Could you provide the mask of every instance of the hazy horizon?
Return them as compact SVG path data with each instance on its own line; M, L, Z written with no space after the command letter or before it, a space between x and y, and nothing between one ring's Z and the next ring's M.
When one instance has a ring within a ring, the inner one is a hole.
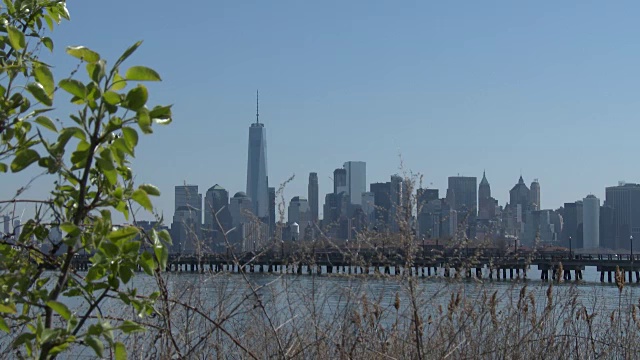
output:
M63 53L66 45L86 45L112 61L136 39L145 42L126 65L144 64L160 72L164 82L150 86L151 103L174 103L174 122L167 128L156 127L154 137L142 137L133 166L137 183L155 183L164 194L153 202L168 224L173 214L174 186L186 183L198 185L203 196L208 188L219 183L232 194L246 189L248 127L255 121L255 90L260 89L260 120L266 126L269 186L276 186L295 174L285 191L285 201L296 195L307 196L308 172L318 172L321 213L325 194L332 190L331 173L348 160L367 162L367 183L384 182L400 170L402 155L404 170L424 174L424 187L437 188L444 198L449 175L475 176L480 180L485 169L494 196L503 206L521 173L527 185L537 178L541 185L541 208L552 209L592 194L603 200L605 187L617 185L618 181L640 182L640 170L632 165L639 150L632 140L640 128L636 118L640 110L640 78L637 16L640 4L635 2L597 3L570 2L554 3L468 2L464 3L394 3L370 1L308 3L292 2L206 2L188 3L116 0L108 2L89 1L68 3L72 21L63 24L52 33L56 46L53 58L43 53L43 59L56 67L56 77L67 75L78 63ZM8 199L36 173L33 169L23 174L6 176L1 198ZM55 178L43 175L22 198L44 197ZM65 121L72 108L58 101L55 116Z

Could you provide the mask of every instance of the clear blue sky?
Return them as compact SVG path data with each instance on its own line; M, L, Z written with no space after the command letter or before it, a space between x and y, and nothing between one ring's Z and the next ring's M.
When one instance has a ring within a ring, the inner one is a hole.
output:
M65 45L87 45L113 61L128 45L142 38L145 42L128 64L143 64L156 68L165 81L151 86L152 102L174 104L175 123L142 140L134 166L138 181L156 183L164 194L154 202L169 222L173 213L173 187L185 182L199 185L202 192L218 182L232 193L245 190L248 128L255 119L255 89L260 89L260 118L267 126L268 170L271 186L295 174L297 178L286 188L286 198L306 194L309 171L319 172L321 200L332 187L331 172L348 160L367 161L367 183L385 181L399 169L401 153L406 169L423 174L427 185L445 192L448 176L459 174L480 177L485 168L495 197L503 204L521 172L527 183L539 178L543 208L554 208L592 193L604 200L604 188L621 180L640 182L638 134L640 130L640 3L633 1L600 2L590 1L534 2L492 1L331 1L315 2L289 1L82 1L67 4L72 17L52 34L57 46L52 62L62 74L76 64L63 54ZM25 179L25 175L4 177L0 193L5 199ZM54 179L39 178L29 195L38 196Z

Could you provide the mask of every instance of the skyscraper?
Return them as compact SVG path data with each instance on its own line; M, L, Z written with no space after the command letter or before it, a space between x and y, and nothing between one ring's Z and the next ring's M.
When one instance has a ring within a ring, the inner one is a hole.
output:
M344 163L344 168L346 171L346 179L347 191L349 195L351 204L358 205L362 204L362 193L366 192L366 163L361 161L349 161Z
M243 192L237 192L234 197L230 199L229 209L232 220L232 225L237 229L240 225L245 223L249 223L253 221L251 211L253 208L252 199Z
M454 208L459 212L464 209L467 214L475 216L477 209L477 177L454 176L448 178L448 188L453 190L455 197L455 204L453 204Z
M390 229L392 232L396 232L400 231L400 225L407 220L405 214L403 210L403 178L398 175L392 175L390 179L390 202L391 206L389 215Z
M254 214L261 219L268 219L269 215L268 176L267 178L267 155L266 130L263 124L259 122L258 101L257 96L256 109L256 122L251 124L249 134L248 156L247 175L247 195L252 201L252 209Z
M518 182L510 191L510 205L514 207L521 204L522 212L522 216L526 211L530 210L531 200L530 202L531 197L529 189L524 182L524 181L521 175Z
M311 226L311 213L308 201L304 197L294 196L290 201L288 208L288 224L290 225L296 222L299 226L299 230L302 237L305 234L307 227Z
M174 209L176 212L179 208L184 207L190 211L195 212L195 214L190 217L200 224L202 224L202 194L198 193L198 185L182 185L180 186L175 186L175 205Z
M640 239L640 184L627 183L627 184L622 183L617 186L607 187L605 205L613 208L613 230L616 250L621 248L628 249L630 246L629 241L630 235L636 239Z
M573 248L582 248L583 241L582 237L583 231L582 232L583 224L583 205L582 201L576 201L576 202L564 204L563 229L563 241L565 246L570 246ZM568 239L571 238L571 241Z
M439 189L429 189L421 188L417 190L417 211L420 212L422 208L423 208L431 201L439 199Z
M347 174L345 169L343 168L337 168L339 169L335 169L333 175L334 189L333 193L338 194L342 192L348 193L347 182Z
M589 195L583 199L583 247L586 249L594 249L600 247L600 241L599 237L600 233L600 200L593 195Z
M202 194L198 193L198 185L182 185L180 186L175 186L175 209L171 229L174 242L174 251L180 253L192 253L202 251L201 235L202 223Z
M311 222L318 222L319 205L318 200L319 193L318 184L318 175L314 172L309 173L308 194L308 200L310 208L311 214Z
M458 225L462 226L468 238L474 238L475 236L477 212L477 204L478 198L477 193L478 189L476 177L455 176L448 178L448 188L452 190L454 195L454 203L453 207L457 214Z
M276 218L276 191L275 187L270 187L268 188L269 198L269 236L273 236L275 232L276 226L275 228Z
M207 190L205 195L204 222L204 226L208 231L221 232L225 232L230 230L232 226L231 222L231 218L228 205L229 205L229 192L221 186L217 184ZM220 223L221 227L217 224Z
M478 219L492 219L495 215L495 202L491 195L491 190L490 185L486 177L486 174L483 170L483 177L479 185L478 196L478 201L479 205L478 212Z
M532 210L540 210L540 185L538 181L538 179L533 179L535 180L531 183L530 190L530 201Z
M370 184L370 192L374 194L374 204L375 208L374 213L374 226L380 231L388 230L389 226L389 217L391 209L391 196L390 181L385 183L374 183Z

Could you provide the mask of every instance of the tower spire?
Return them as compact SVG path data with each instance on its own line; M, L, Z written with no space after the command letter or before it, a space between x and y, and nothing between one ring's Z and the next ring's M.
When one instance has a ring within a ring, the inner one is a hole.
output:
M256 124L259 124L259 90L256 90Z

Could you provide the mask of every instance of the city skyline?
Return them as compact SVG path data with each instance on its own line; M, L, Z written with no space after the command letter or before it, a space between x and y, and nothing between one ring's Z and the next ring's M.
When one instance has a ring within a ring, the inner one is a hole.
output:
M203 3L201 12L116 0L108 3L77 3L70 9L73 20L55 30L57 44L54 59L44 52L42 60L69 74L78 64L63 54L65 45L89 45L112 62L136 39L146 40L130 61L148 65L162 74L163 83L150 85L154 103L173 103L174 121L169 127L155 129L153 140L140 138L140 149L132 164L137 182L157 184L163 195L153 203L168 220L173 212L173 186L186 182L200 185L203 190L219 182L232 192L246 191L246 129L254 116L255 88L261 89L261 112L268 127L269 185L277 187L295 173L297 177L285 188L285 198L307 194L307 173L318 172L319 194L330 193L332 170L351 159L366 161L368 183L388 180L389 174L400 173L401 155L405 170L425 174L425 186L445 191L449 175L481 177L484 168L491 180L492 194L502 205L508 198L508 191L521 173L528 183L537 177L543 185L542 205L552 209L592 193L603 200L605 187L624 181L640 182L640 169L633 166L639 151L633 136L640 128L636 118L640 52L635 14L640 4L622 1L614 5L576 2L523 4L486 1L460 7L452 3L414 3L401 7L389 4L362 2L310 4ZM8 176L0 193L7 199L39 173L33 171ZM43 198L54 179L45 175L37 179L23 197ZM95 36L95 26L111 27L108 20L117 15L123 23L104 37ZM165 55L168 42L184 57L190 59L190 66L180 66L182 59ZM66 121L71 110L61 102L51 116ZM205 44L192 34L202 34L210 40ZM124 14L114 10L122 6L132 10ZM140 12L148 15L143 21L136 16ZM142 219L152 219L151 215L140 212ZM94 19L96 11L106 16ZM191 27L178 26L187 20Z

